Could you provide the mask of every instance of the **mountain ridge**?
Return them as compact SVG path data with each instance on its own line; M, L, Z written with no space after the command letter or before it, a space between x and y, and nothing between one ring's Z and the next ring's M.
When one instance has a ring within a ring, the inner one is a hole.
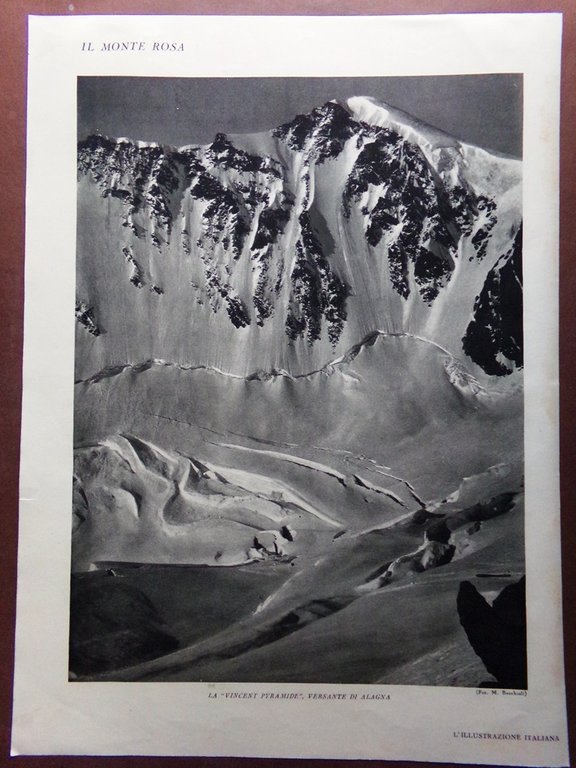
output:
M328 105L337 105L348 111L355 120L371 125L384 125L386 121L393 123L399 128L411 128L415 133L419 131L422 138L429 143L433 144L433 137L446 141L448 146L458 146L480 150L496 157L521 162L520 156L491 149L487 149L480 144L455 137L447 131L418 118L388 102L364 95L359 95L346 98L329 99L320 106L324 108ZM97 132L85 134L83 141L92 136L122 143L134 144L140 148L155 147L171 152L194 150L209 146L213 142L194 142L183 144L135 139L128 136L115 137L111 134ZM233 142L246 135L264 135L275 129L272 127L254 132L243 132L229 131L223 134Z
M76 380L74 385L87 385L97 383L105 379L114 377L128 371L138 374L154 367L176 368L180 370L193 372L201 370L244 381L267 381L277 378L285 378L292 381L313 377L319 374L330 375L352 362L363 349L374 345L379 339L388 338L412 339L433 346L446 356L446 370L457 370L461 364L449 351L436 342L425 338L406 333L388 333L376 329L350 348L347 352L327 362L318 369L294 375L284 370L262 370L254 371L245 376L232 373L213 367L203 366L194 366L161 359L152 359L143 361L139 363L121 364L103 369L84 379ZM468 376L475 385L477 392L484 391L484 387L477 382L473 377Z

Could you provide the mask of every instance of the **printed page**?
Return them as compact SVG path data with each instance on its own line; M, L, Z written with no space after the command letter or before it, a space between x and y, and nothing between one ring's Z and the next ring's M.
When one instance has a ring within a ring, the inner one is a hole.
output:
M558 466L558 130L561 18L557 13L407 17L30 17L24 395L13 754L214 755L443 761L506 765L568 765L562 646Z

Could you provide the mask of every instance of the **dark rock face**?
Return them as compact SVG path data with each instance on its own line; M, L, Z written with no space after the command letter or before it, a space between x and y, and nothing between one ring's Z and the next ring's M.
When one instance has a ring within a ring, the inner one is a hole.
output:
M235 170L252 174L258 172L268 175L272 178L281 179L281 173L278 166L268 157L262 157L251 154L234 146L225 134L219 132L208 149L206 155L209 160L216 165L226 170L234 169Z
M496 207L496 203L484 196L480 196L477 200L477 209L479 214L484 213L484 219L483 223L474 235L472 239L472 244L476 247L478 259L482 259L486 254L487 247L490 234L497 222Z
M491 213L495 208L494 201L474 196L472 191L461 184L452 186L442 181L435 170L429 164L420 148L390 129L373 127L361 133L361 138L366 141L347 180L343 198L344 211L350 216L352 202L358 202L371 186L382 189L381 194L371 209L365 208L363 212L367 218L366 239L375 248L387 233L392 239L387 251L393 286L402 297L407 298L410 293L408 274L410 261L414 266L414 275L422 300L430 305L450 280L454 267L458 243L462 237L470 234L481 210L488 209ZM485 255L489 234L496 222L491 220L489 224L477 232L473 240L479 260Z
M103 577L97 581L85 582L81 579L73 578L71 600L70 651L70 669L77 676L91 675L128 666L166 654L178 648L178 641L167 631L157 610L146 596L136 588L120 583L112 577Z
M320 164L328 159L338 157L347 141L354 138L360 152L346 182L342 197L342 205L345 215L349 217L353 206L370 187L382 187L382 194L372 208L361 210L366 218L365 234L367 242L376 249L384 235L399 225L401 229L387 249L394 289L406 299L410 291L407 276L409 260L416 265L416 279L423 300L430 304L450 279L459 236L470 234L480 211L487 205L492 212L495 201L477 198L467 185L446 186L430 166L419 147L389 128L370 125L353 119L348 111L339 104L330 102L306 115L299 115L291 122L277 128L272 135L284 140L292 150L304 153L306 167L313 160ZM495 222L476 234L476 245L484 247L484 256L488 237ZM309 186L309 176L305 173L304 180ZM449 165L451 160L444 158L444 164Z
M508 374L512 371L512 365L502 361L502 356L512 364L519 368L523 366L523 338L522 315L523 304L522 283L522 229L517 232L512 248L500 259L489 273L483 288L474 305L474 315L463 339L463 346L465 353L489 374L501 376Z
M349 288L331 271L329 263L324 254L321 244L312 227L309 214L304 211L299 217L301 236L296 245L297 256L292 276L294 302L290 307L286 325L286 333L292 340L304 334L309 344L320 338L322 316L327 320L329 337L333 345L338 341L346 316L346 299Z
M78 168L80 173L90 175L100 188L103 197L111 196L120 199L126 208L127 215L123 225L131 227L130 216L139 210L145 205L149 207L152 218L158 226L170 231L173 216L171 198L178 187L182 169L188 165L191 159L191 154L180 152L167 152L159 146L142 146L126 141L117 142L105 137L93 135L78 144ZM134 230L134 234L140 236L139 230Z
M471 583L467 581L461 583L457 599L457 607L460 621L475 652L482 660L488 671L496 680L500 687L515 689L527 689L526 617L525 577L519 581L503 589L491 607ZM493 683L487 684L494 687Z
M347 110L337 103L329 102L320 107L315 109L309 114L298 115L294 120L279 127L272 132L274 136L285 141L292 150L299 151L307 151L308 155L320 163L337 156L342 152L345 142L353 136L357 130L357 125Z

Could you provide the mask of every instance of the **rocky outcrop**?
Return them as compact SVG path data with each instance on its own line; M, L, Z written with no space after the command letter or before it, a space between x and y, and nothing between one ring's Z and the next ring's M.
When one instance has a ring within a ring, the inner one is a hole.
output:
M463 346L465 353L489 374L501 376L511 373L514 368L521 368L523 364L523 332L522 229L516 233L513 245L507 253L501 257L488 274L483 287L474 304L473 319L470 323L463 339Z
M114 670L129 666L157 657L175 650L179 647L179 643L166 627L155 606L139 589L103 576L96 581L73 577L71 586L70 627L70 651L69 662L72 675L78 677Z
M94 309L83 301L77 299L75 306L75 316L80 325L84 327L92 336L96 337L100 335L102 331L96 320Z
M475 652L482 660L488 672L493 675L498 686L514 689L527 689L526 613L525 578L504 588L490 606L485 599L469 581L461 582L457 600L457 605L460 621ZM487 685L495 688L495 683L491 680Z

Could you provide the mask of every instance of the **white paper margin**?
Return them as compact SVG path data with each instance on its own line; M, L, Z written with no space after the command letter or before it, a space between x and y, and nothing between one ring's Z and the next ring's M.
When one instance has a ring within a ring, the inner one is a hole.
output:
M562 652L558 458L558 135L561 16L557 14L471 14L443 16L353 17L138 17L116 16L30 17L29 59L25 339L16 654L12 754L205 755L397 759L556 766L568 764ZM336 690L344 686L324 686L158 683L68 683L67 678L68 613L70 553L70 481L72 470L73 373L76 188L76 79L78 75L202 76L368 76L489 73L524 73L524 243L526 458L526 544L527 552L529 687L528 696L479 696L475 689L405 686L345 686L347 692L391 692L391 701L209 701L208 690ZM184 42L185 52L143 55L139 52L82 53L82 41L132 40ZM559 736L559 742L454 738L454 733L505 732Z

